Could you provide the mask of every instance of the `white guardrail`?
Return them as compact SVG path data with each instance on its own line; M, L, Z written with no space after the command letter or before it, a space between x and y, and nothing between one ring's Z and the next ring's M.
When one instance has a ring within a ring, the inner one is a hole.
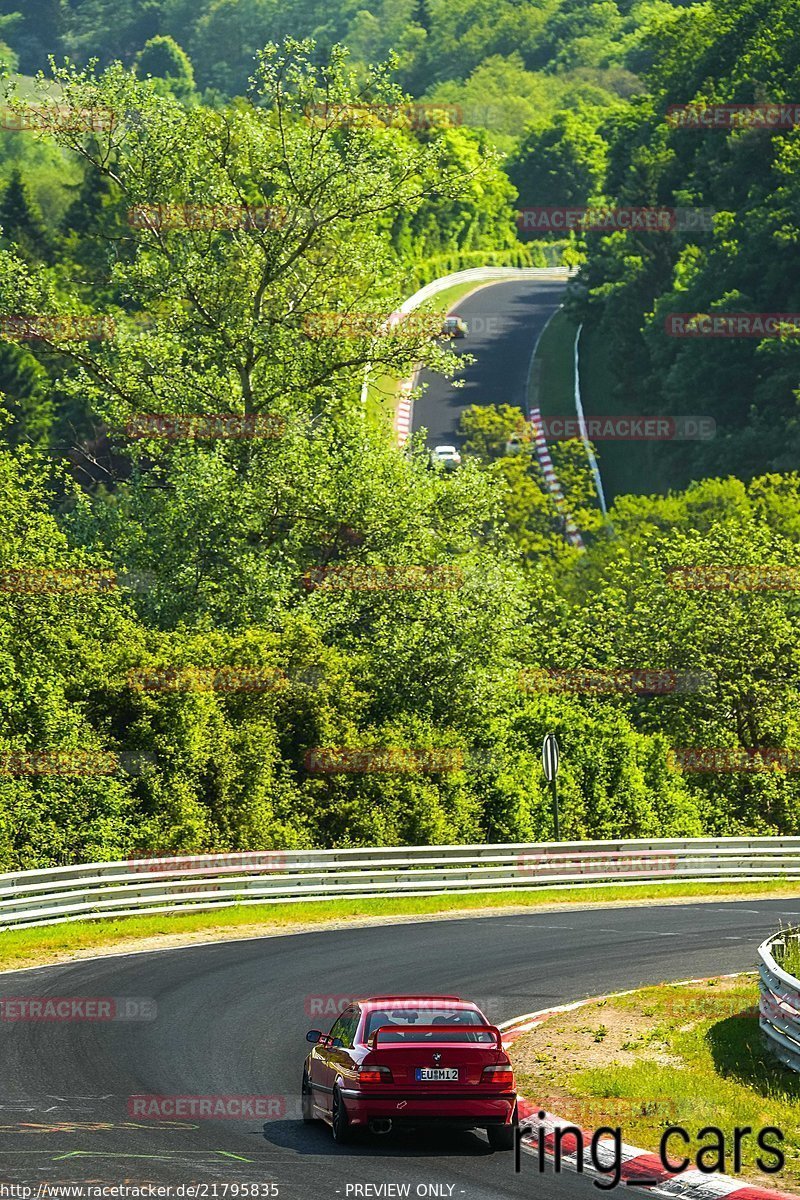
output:
M800 981L782 969L777 963L773 953L776 948L784 948L788 942L800 940L800 934L782 932L766 940L759 948L760 966L759 1023L770 1050L785 1065L795 1071L800 1071Z
M505 282L529 279L534 280L566 280L576 273L576 269L559 266L518 268L514 267L494 266L471 268L456 272L436 279L424 286L403 302L398 309L398 313L407 314L429 299L454 286L462 283L473 282L477 285L499 282Z
M800 837L670 839L448 846L429 846L311 850L294 849L134 860L57 867L0 874L0 929L14 929L88 919L282 902L500 892L547 887L596 887L604 884L631 885L644 882L673 883L683 881L728 883L800 879Z

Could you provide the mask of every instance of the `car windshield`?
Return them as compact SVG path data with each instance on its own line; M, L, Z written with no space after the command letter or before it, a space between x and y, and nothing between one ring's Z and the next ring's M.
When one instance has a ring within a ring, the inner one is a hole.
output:
M485 1029L485 1022L478 1011L437 1007L418 1007L413 1009L386 1009L374 1012L369 1015L366 1026L366 1038L370 1039L378 1028L392 1027L390 1033L381 1035L381 1042L428 1041L465 1041L493 1043L496 1036ZM463 1030L449 1028L440 1034L425 1030L425 1026L438 1026L446 1027L461 1026Z

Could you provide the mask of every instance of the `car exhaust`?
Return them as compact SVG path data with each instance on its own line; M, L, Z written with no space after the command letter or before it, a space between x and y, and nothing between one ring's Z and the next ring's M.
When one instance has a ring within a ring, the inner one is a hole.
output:
M388 1134L392 1128L392 1121L389 1119L374 1119L369 1122L369 1129L372 1134Z

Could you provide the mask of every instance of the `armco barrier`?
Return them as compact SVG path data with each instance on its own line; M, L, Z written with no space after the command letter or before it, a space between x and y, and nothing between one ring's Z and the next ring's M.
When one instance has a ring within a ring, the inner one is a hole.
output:
M630 885L646 882L741 882L800 879L800 837L767 838L675 839L451 846L430 846L248 852L56 867L0 875L0 928L5 929L106 917L219 908L236 905L399 896L508 892L533 888L596 887L605 884Z
M795 1071L800 1071L800 981L783 970L776 961L773 952L776 947L783 947L791 940L798 941L799 934L781 933L766 940L759 948L760 995L759 1004L760 1016L759 1023L772 1053L783 1063Z

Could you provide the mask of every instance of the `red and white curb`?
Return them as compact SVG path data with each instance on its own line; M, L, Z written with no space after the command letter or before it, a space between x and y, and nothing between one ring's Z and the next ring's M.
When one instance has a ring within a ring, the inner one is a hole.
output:
M574 546L582 551L585 547L579 530L567 508L563 491L553 466L543 429L541 412L539 408L531 408L529 418L533 432L538 460L542 470L547 488L553 497L557 508L564 521L567 540Z
M674 1173L666 1170L659 1155L622 1142L620 1160L620 1182L629 1186L639 1186L656 1196L681 1197L685 1200L715 1200L719 1197L735 1196L737 1200L798 1200L798 1193L788 1193L745 1183L723 1174L705 1174L697 1170ZM553 1156L556 1129L579 1128L575 1123L545 1111L528 1099L519 1097L518 1109L521 1124L536 1132L537 1138L522 1136L521 1149L529 1155L540 1155L539 1144L543 1139L545 1155ZM504 1047L508 1048L522 1035L536 1028L556 1014L568 1012L610 997L598 996L517 1017L500 1025ZM591 1144L595 1131L581 1129L583 1150L583 1172L607 1179L609 1174L596 1170L595 1161L610 1168L617 1160L616 1147L611 1138L598 1138L592 1161ZM561 1162L563 1167L578 1171L578 1137L566 1134L561 1137ZM694 979L682 981L674 987L706 981ZM629 995L637 988L613 995Z
M404 381L398 386L399 400L395 411L394 428L397 444L402 448L411 436L413 416L413 401L411 397L411 392L414 385L414 379Z

